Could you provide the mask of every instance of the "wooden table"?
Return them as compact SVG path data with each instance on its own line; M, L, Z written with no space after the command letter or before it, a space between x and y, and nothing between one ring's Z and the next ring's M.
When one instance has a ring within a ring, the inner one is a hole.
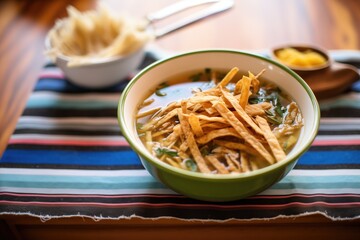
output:
M286 43L299 43L314 44L327 49L360 49L360 5L358 0L288 0L237 0L234 9L205 20L156 40L153 44L162 49L172 51L184 51L205 48L228 48L252 50L267 49ZM37 79L38 74L44 62L43 50L44 37L57 18L66 16L66 6L70 4L81 10L91 9L96 6L96 1L39 1L18 1L2 0L0 6L0 156L5 149L8 141L23 110L27 99ZM172 230L181 229L188 231L176 236L184 238L187 233L200 236L198 229L202 232L217 229L214 233L224 232L229 239L234 232L250 238L259 226L265 231L257 231L257 236L266 236L268 240L282 235L298 239L314 235L313 229L318 229L317 235L335 240L340 232L343 238L349 239L359 236L359 221L332 222L320 216L313 216L287 220L279 220L267 222L259 221L253 223L232 221L227 224L190 224L175 220L163 220L155 222L147 220L106 221L96 224L92 221L79 218L53 220L43 223L39 220L28 217L2 216L0 233L14 239L43 239L47 238L60 239L59 231L70 228L79 239L87 237L87 239L98 238L97 233L107 236L123 236L134 239L140 235L138 231L144 230L143 234L153 233L163 237ZM117 1L105 0L105 2L120 13L125 12L137 17L142 17L176 1L170 0L144 1L140 0L126 1ZM302 235L294 234L304 227L310 231L302 231ZM125 229L130 230L129 235L124 235ZM209 239L214 239L210 233ZM48 230L44 231L45 224Z

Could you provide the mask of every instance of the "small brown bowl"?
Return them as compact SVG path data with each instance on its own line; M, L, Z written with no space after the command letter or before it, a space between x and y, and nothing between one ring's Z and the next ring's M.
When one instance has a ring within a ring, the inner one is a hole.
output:
M324 69L330 66L331 62L331 60L328 53L324 50L318 47L303 45L285 45L272 49L274 50L270 53L272 54L272 58L278 61L287 66L293 70L297 72L304 72L320 70ZM278 58L278 52L282 50L287 48L292 48L301 52L311 51L319 54L323 57L324 57L326 61L324 64L309 66L302 66L290 65Z
M360 78L357 68L351 65L336 62L332 60L327 51L315 46L303 45L284 45L274 48L271 52L271 58L279 62L288 67L294 71L302 77L307 83L313 91L318 99L323 99L336 96L342 93L348 89L352 84ZM309 50L316 52L323 56L326 60L325 64L320 65L310 66L297 66L289 65L281 61L277 56L279 51L286 48L292 48L302 52Z

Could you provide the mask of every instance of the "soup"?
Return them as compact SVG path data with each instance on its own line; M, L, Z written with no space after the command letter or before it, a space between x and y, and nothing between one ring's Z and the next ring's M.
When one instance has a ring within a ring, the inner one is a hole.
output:
M213 174L233 174L251 171L262 168L283 160L296 143L303 125L303 121L300 110L295 102L283 91L277 86L261 78L263 71L255 75L250 72L241 75L236 67L227 72L207 68L203 70L185 73L174 77L159 85L139 107L137 114L137 131L141 140L150 153L162 161L175 167L191 171Z

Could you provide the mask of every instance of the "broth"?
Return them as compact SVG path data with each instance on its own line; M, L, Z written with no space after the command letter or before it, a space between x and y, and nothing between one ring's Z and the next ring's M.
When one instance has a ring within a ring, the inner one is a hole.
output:
M207 69L188 72L172 77L151 91L150 95L139 107L137 119L137 131L142 142L152 154L161 160L173 166L191 171L218 174L247 172L262 168L281 160L288 154L296 143L303 123L300 110L290 96L272 83L249 73L249 77L244 77L247 73L237 73L231 76L232 81L224 82L231 71Z

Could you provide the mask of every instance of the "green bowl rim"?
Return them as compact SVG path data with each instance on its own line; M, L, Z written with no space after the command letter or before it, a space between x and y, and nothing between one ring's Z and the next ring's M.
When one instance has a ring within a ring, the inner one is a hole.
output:
M248 52L228 49L207 49L201 50L191 51L175 55L155 62L146 67L135 76L132 79L125 88L121 94L119 101L117 114L118 116L118 122L123 135L130 145L133 150L143 158L153 163L158 168L174 174L190 178L202 179L211 181L228 180L236 180L246 178L250 178L275 171L284 167L297 159L309 149L317 134L320 122L320 108L318 103L314 94L306 82L296 73L286 66L271 59ZM128 133L129 129L125 128L125 124L123 120L124 108L125 100L130 90L140 77L155 67L171 60L189 55L207 53L215 52L245 55L263 60L277 66L288 73L300 83L306 91L311 100L313 107L316 112L315 116L315 124L313 128L312 135L308 138L308 142L303 148L299 149L297 153L293 158L284 160L263 168L249 172L237 174L207 174L189 171L177 168L163 162L154 157L148 152L143 152L131 138Z

